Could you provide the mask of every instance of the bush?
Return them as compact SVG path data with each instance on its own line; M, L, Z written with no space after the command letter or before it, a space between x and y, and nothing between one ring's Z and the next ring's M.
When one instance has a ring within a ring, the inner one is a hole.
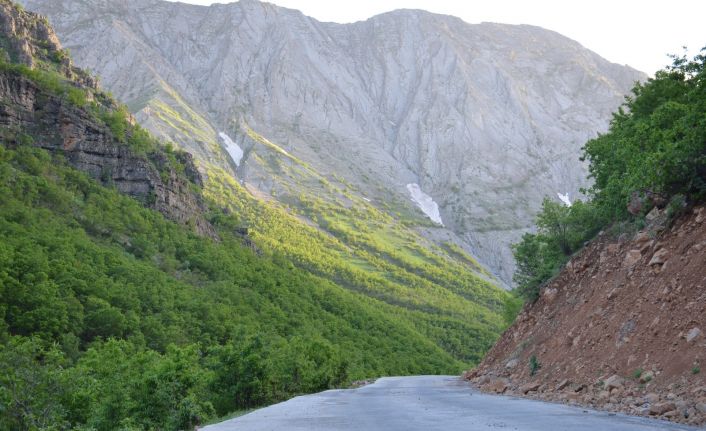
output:
M513 280L517 283L516 292L526 300L533 301L537 299L542 286L557 273L570 257L574 253L599 230L603 223L599 213L591 203L586 203L579 200L569 206L547 199L543 201L542 210L537 217L538 232L534 234L525 234L520 242L513 245L513 252L517 265Z
M535 355L532 355L529 360L530 377L531 376L535 376L538 371L541 367L541 365Z

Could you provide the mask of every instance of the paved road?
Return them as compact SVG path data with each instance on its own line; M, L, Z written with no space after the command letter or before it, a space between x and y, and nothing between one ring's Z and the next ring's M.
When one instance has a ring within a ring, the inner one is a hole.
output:
M372 385L352 390L332 390L292 399L225 422L205 427L204 431L326 430L395 431L463 430L467 431L490 430L549 431L648 431L693 430L697 428L677 425L667 422L607 413L519 398L481 394L454 376L384 377Z

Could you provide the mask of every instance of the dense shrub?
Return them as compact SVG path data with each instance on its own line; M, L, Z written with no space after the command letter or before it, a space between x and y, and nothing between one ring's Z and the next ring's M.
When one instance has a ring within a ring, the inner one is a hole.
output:
M590 162L590 175L595 181L589 192L598 210L612 221L620 220L628 217L626 206L633 193L662 195L667 199L676 194L682 194L692 201L703 199L706 193L706 72L704 68L706 57L699 55L690 61L683 57L675 57L673 65L661 71L644 83L637 84L621 109L614 115L608 132L588 142L584 148L584 158Z

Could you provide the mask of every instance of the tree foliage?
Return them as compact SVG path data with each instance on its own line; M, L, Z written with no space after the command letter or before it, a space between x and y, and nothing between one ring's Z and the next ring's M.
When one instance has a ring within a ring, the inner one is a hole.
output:
M595 182L588 191L591 201L577 202L569 208L545 198L537 220L537 234L524 234L521 241L512 247L518 265L514 277L518 291L526 300L536 300L542 285L558 272L571 255L602 228L611 223L628 220L632 217L627 208L631 198L641 198L645 203L639 218L656 203L649 201L648 196L660 196L665 203L671 199L680 209L686 196L692 203L702 201L706 196L706 72L704 68L706 56L697 54L692 61L684 57L673 57L673 64L644 83L637 83L624 104L613 116L608 132L586 143L582 159L588 161L590 176ZM679 212L670 206L667 213L674 214Z
M342 385L370 376L461 372L469 363L460 361L471 352L478 358L496 337L498 328L483 323L468 324L459 319L405 308L346 289L297 267L287 258L274 252L258 257L231 229L240 222L221 212L214 214L221 242L205 240L114 190L107 189L44 151L23 145L12 150L0 145L0 361L0 429L183 429L235 410L275 402L299 394Z
M543 202L541 211L538 215L536 222L538 229L537 233L533 234L528 233L524 235L519 243L513 245L513 252L517 264L517 268L513 278L516 283L517 292L527 300L535 300L543 283L556 274L569 257L599 230L603 223L592 203L588 203L578 200L570 206L546 198Z
M692 60L682 57L675 57L672 66L660 71L646 82L637 84L623 106L614 115L608 132L588 142L584 148L584 158L590 162L590 175L595 181L589 192L598 209L613 221L621 220L628 217L626 206L633 193L643 194L650 193L664 195L667 199L677 194L682 194L693 200L702 200L706 193L706 72L704 68L706 56L698 55Z

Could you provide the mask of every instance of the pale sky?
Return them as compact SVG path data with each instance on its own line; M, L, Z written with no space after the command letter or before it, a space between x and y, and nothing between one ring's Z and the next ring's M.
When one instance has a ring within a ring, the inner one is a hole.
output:
M300 10L305 14L318 20L345 23L363 20L377 14L401 8L416 9L457 16L470 23L489 22L537 25L560 33L575 40L613 62L626 64L650 74L670 63L666 53L683 53L682 46L687 45L691 56L706 45L706 0L586 0L579 2L560 0L360 0L346 1L324 0L270 0L274 4ZM230 1L180 0L187 3L207 5L214 3L226 3Z

